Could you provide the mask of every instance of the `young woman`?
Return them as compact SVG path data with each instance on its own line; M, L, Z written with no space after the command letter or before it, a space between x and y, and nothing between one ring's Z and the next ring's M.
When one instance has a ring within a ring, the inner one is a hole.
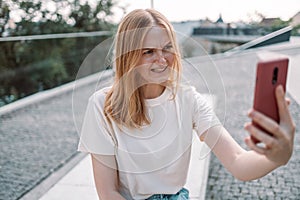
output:
M180 84L181 66L180 54L172 26L163 15L152 9L139 9L131 12L120 23L116 37L114 54L115 78L112 86L97 91L90 97L81 133L79 150L91 153L95 181L98 194L101 200L141 199L188 199L188 191L184 186L186 181L191 151L192 133L194 129L201 140L205 142L228 170L238 179L246 181L259 178L267 174L276 168L287 163L291 156L293 149L293 142L295 127L288 110L288 105L281 85L276 90L276 96L281 120L279 124L255 110L249 111L249 117L274 135L274 138L256 128L250 122L244 126L247 131L265 144L265 147L256 146L249 136L244 140L251 150L247 151L240 147L220 123L211 108L200 94L192 87Z

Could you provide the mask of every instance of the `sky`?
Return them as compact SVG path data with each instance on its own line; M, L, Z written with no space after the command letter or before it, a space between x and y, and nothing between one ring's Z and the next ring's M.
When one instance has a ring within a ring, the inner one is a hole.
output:
M196 20L208 18L213 21L217 20L220 14L225 22L233 22L242 21L247 22L260 19L255 13L260 13L267 17L279 17L283 20L287 20L294 16L298 12L300 11L300 0L204 0L153 0L154 8L164 14L171 22L190 20ZM151 0L114 0L119 2L120 5L127 5L127 13L138 8L151 8ZM120 11L117 14L116 21L120 20L124 14Z

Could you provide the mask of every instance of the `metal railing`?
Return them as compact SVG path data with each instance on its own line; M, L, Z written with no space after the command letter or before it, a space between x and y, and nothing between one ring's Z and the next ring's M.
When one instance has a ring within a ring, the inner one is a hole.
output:
M100 43L104 41L112 35L112 31L97 31L93 32L85 32L69 33L51 34L7 37L0 38L0 106L7 104L19 99L37 92L52 88L71 81L75 80L78 71L83 62L90 52ZM108 43L98 52L99 56L97 57L100 61L96 63L92 63L88 70L80 76L85 76L106 69L104 60L112 44Z

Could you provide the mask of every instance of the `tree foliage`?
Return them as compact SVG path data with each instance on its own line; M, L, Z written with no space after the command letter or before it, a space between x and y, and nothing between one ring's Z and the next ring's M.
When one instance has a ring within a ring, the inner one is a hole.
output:
M284 21L280 19L276 19L278 20L275 20L272 24L270 28L270 31L273 32L283 28L289 26L289 21Z
M87 0L59 0L61 1L54 0L50 1L28 0L0 0L0 4L1 10L0 15L1 19L0 24L5 30L1 30L2 37L4 32L5 31L11 36L22 35L29 35L53 33L77 32L82 31L93 31L107 29L111 28L111 23L108 22L113 15L112 8L117 4L112 0L106 0L94 1L93 5ZM15 21L15 28L11 28L9 25L9 20Z
M72 38L60 39L11 41L0 42L0 106L22 97L44 89L48 89L69 81L74 80L76 73L85 56L92 49L106 37L95 37L93 38ZM28 0L0 0L0 37L34 35L77 32L111 30L116 26L109 21L114 15L112 8L118 5L112 0L101 0L97 1L77 0L54 0L50 1Z
M300 36L300 24L295 26L294 26L292 30L292 35L295 36Z

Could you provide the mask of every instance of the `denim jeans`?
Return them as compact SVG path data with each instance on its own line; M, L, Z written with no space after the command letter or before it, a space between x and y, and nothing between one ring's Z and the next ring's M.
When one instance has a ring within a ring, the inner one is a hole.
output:
M147 199L145 200L188 200L189 198L189 191L187 189L183 188L180 191L175 194L157 194L153 195Z

